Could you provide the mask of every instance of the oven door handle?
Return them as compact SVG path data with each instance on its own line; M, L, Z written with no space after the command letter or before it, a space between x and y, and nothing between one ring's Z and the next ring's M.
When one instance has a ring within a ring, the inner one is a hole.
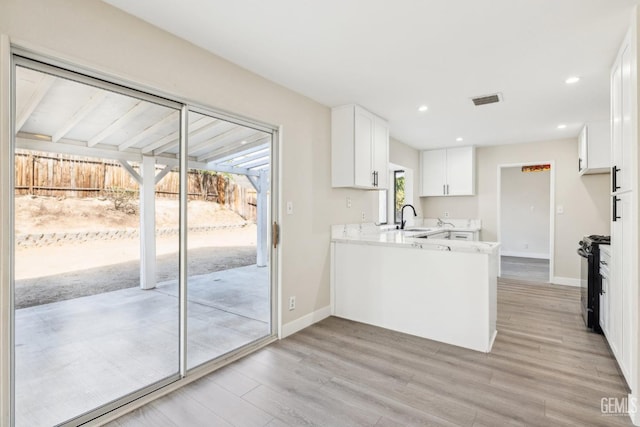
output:
M592 255L588 253L582 248L578 248L577 251L578 255L584 258L588 258Z

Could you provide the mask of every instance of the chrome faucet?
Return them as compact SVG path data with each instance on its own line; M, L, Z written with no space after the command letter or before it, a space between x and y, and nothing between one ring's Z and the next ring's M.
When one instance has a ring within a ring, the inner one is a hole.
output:
M409 207L413 210L414 216L415 218L417 215L415 208L410 204L405 204L407 205L402 206L401 211L401 224L400 229L404 229L405 228L406 220L404 220L404 208Z
M441 227L440 228L444 227L444 225L449 225L453 227L454 227L454 224L450 223L451 222L446 222L439 218L437 218L437 227Z

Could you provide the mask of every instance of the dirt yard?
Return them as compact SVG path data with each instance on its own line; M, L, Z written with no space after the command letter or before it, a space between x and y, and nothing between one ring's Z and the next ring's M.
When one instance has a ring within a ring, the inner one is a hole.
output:
M140 242L138 238L115 240L100 240L16 249L15 261L16 295L15 299L16 309L131 287L139 286ZM190 201L188 207L188 227L207 227L225 225L233 227L202 232L189 232L188 237L188 269L190 276L255 264L257 235L255 224L242 226L245 222L242 217L212 202ZM16 234L26 234L134 229L139 228L139 216L135 214L125 214L114 209L111 201L94 199L61 199L23 196L16 198ZM178 278L178 234L159 237L156 242L158 282ZM156 228L178 228L178 204L176 200L158 199L156 206Z

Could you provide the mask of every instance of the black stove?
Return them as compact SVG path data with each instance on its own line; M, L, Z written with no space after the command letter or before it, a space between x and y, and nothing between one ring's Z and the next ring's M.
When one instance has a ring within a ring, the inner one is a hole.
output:
M599 246L605 244L610 245L610 236L598 235L590 235L584 237L579 243L580 246L577 251L582 258L581 269L581 298L582 314L587 327L597 333L602 333L599 323L599 295L601 291L602 281L599 271L600 253Z
M589 246L593 244L610 244L610 236L598 235L590 235L584 237L580 244L584 247L585 245Z

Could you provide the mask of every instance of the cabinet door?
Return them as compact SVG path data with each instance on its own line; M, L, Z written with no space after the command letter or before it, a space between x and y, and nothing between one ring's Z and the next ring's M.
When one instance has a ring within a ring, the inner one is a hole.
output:
M588 152L587 139L588 131L586 125L580 133L579 138L578 169L580 173L588 167Z
M373 140L374 118L370 113L356 106L354 112L355 116L354 119L355 123L354 130L354 184L358 187L373 188L373 171L372 167L373 157Z
M373 170L376 174L376 187L379 189L387 189L389 182L389 133L387 123L381 119L375 118L374 122L373 149Z
M616 187L612 191L626 191L631 189L631 149L633 141L632 98L633 83L631 76L631 52L627 40L626 45L623 47L620 58L615 64L612 71L611 91L612 137L612 164L619 170L612 174L612 180Z
M462 147L447 150L447 168L446 172L447 188L447 195L474 195L475 191L474 179L475 171L475 155L473 147Z
M632 99L633 84L632 79L632 56L636 53L631 51L630 46L627 46L622 53L621 62L621 77L622 81L621 92L621 118L622 122L621 131L622 144L621 149L620 170L617 177L618 185L621 187L619 191L631 190L631 170L632 158L633 132L633 125L634 121L632 117L633 112Z
M619 219L612 224L612 262L615 267L611 273L612 279L611 287L615 294L610 303L610 316L611 322L616 328L614 335L614 341L618 351L616 356L624 374L628 376L631 360L631 347L633 336L632 305L632 290L633 286L632 277L633 267L637 261L632 258L633 247L631 215L632 211L632 193L626 193L617 196L617 215Z
M621 96L622 98L621 89L622 84L621 79L621 66L617 61L612 71L611 80L611 123L612 165L617 168L620 168L622 161L622 126L621 111L622 109ZM614 172L611 176L612 182L612 192L616 191L615 185L620 186L616 179L619 174Z
M421 196L441 196L445 195L446 187L446 165L447 159L446 150L431 150L421 152Z

